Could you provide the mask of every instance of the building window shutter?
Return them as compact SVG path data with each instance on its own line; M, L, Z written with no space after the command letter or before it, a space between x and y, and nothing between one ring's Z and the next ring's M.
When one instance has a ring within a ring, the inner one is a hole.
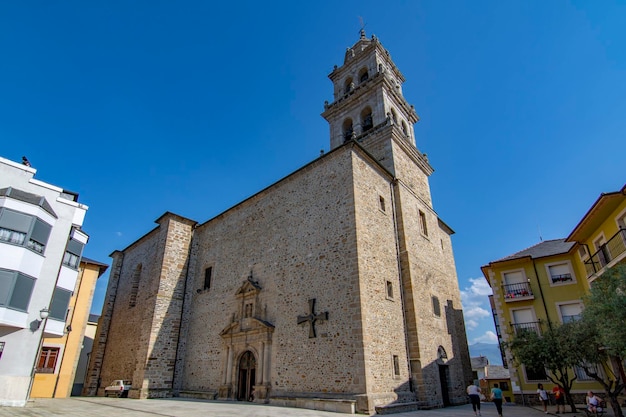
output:
M51 230L51 226L44 222L39 219L36 219L31 236L31 240L34 240L42 245L46 245Z
M18 273L9 304L13 308L18 309L23 311L27 311L35 280L22 274Z
M14 272L2 270L0 270L0 306L7 305L9 297L11 293L13 285L13 280Z
M32 222L32 217L28 215L4 209L0 215L0 228L4 228L19 232L25 233L29 233Z
M70 239L67 246L67 251L79 257L81 257L84 246L83 243L73 239Z
M65 321L68 307L70 299L72 292L57 287L54 292L50 308L49 318Z

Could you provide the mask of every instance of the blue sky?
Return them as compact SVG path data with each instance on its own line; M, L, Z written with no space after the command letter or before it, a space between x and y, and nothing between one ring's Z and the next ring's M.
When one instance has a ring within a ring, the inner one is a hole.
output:
M398 1L232 2L136 0L99 2L67 1L0 2L0 155L17 162L25 154L38 171L36 178L78 192L82 202L90 206L83 229L92 236L84 255L110 264L109 254L148 232L162 212L169 211L203 222L295 170L329 149L329 127L320 115L325 100L332 101L332 83L326 78L335 64L342 64L344 51L358 39L359 16L363 17L368 35L376 34L405 76L404 94L422 119L416 126L416 141L435 169L430 183L436 211L456 232L453 241L470 342L495 341L486 295L489 290L479 268L484 264L544 240L566 236L601 192L618 190L625 182L624 155L626 116L626 2L509 1ZM92 310L99 314L109 272L99 280Z

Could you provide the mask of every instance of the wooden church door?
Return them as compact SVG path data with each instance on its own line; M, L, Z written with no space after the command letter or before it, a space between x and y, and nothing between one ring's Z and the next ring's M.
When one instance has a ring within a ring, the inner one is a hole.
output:
M256 361L252 352L246 351L242 356L239 362L238 383L238 388L237 399L241 401L250 401L254 400L252 395L255 382Z

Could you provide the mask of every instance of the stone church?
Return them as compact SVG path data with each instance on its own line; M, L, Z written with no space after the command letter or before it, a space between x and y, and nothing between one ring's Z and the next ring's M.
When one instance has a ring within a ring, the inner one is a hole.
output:
M116 378L132 380L131 398L186 397L245 401L346 412L374 413L447 406L466 402L465 387L472 377L451 241L452 229L437 216L431 200L429 176L434 172L426 156L416 148L414 124L420 119L401 91L404 78L379 40L362 32L359 40L346 51L344 63L330 72L334 101L325 103L322 115L330 124L330 151L277 182L202 224L167 211L155 221L158 226L123 250L113 252L110 279L90 363L84 395L104 395L104 387Z

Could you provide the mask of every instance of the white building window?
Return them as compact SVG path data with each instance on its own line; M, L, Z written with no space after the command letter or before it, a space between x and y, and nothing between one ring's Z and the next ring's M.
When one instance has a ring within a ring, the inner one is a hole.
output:
M63 264L73 269L78 269L84 246L83 243L73 239L69 239L63 259Z
M588 375L584 368L580 366L574 366L574 372L576 376L578 381L596 381L593 377ZM595 373L600 377L603 378L604 376L603 372L602 367L595 364L589 364L584 367L589 368L590 372Z
M7 307L21 311L27 311L35 281L35 279L18 272L9 270L0 270L0 306Z
M618 228L620 231L622 239L625 245L626 243L626 210L623 211L623 212L619 214L616 220Z
M559 263L555 263L547 264L546 267L550 284L567 284L575 282L575 277L572 270L570 262L561 262Z
M68 308L72 292L59 287L56 287L54 291L50 307L49 319L55 319L61 321L65 321L67 316Z
M533 296L528 280L523 270L511 271L503 272L503 290L505 299L510 300L522 297L528 297Z
M514 332L518 335L520 332L529 331L536 332L538 335L540 332L539 323L535 317L533 310L525 308L526 309L516 309L511 311L512 317L512 324Z
M38 253L43 254L49 237L52 226L51 226L38 218L30 215L4 208L0 210L0 241L16 245L24 246Z
M580 320L582 312L582 304L578 302L575 303L561 304L558 306L561 319L562 323L567 323L575 321Z
M622 229L626 229L626 210L625 210L617 216L616 220L618 228Z

